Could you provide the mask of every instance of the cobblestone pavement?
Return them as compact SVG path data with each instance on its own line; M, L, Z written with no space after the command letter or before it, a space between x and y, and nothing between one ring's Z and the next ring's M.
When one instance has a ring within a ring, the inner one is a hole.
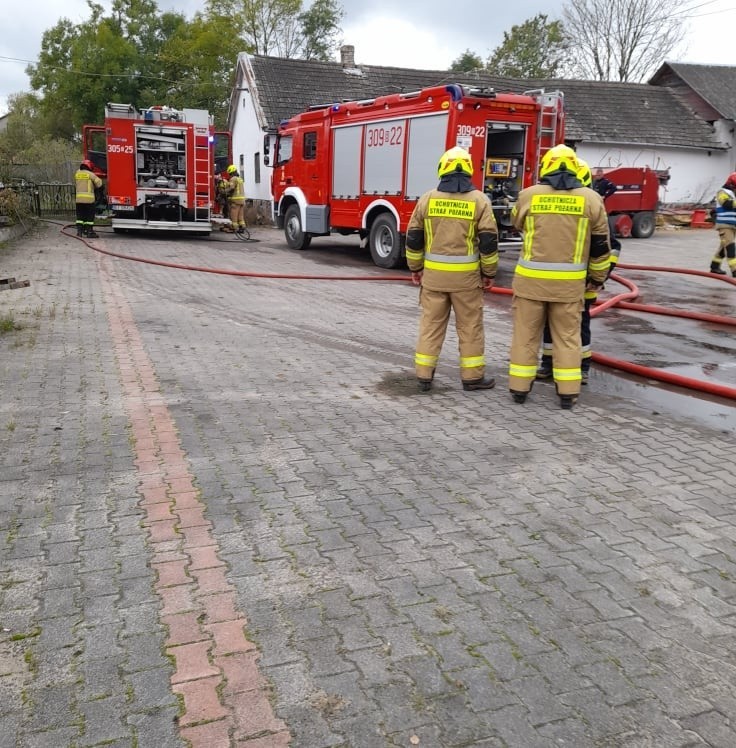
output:
M488 301L486 313L489 369L500 381L494 391L466 393L459 386L454 332L448 335L433 394L417 394L411 366L417 319L416 289L404 282L259 279L193 272L122 260L93 251L49 223L0 250L0 276L31 280L30 287L0 293L0 746L137 746L352 747L717 746L736 746L736 526L732 434L694 419L635 407L594 380L574 411L561 411L549 385L538 387L524 407L511 403L505 383L511 317L502 299ZM252 244L105 234L93 246L173 263L295 275L380 275L353 253L330 265L325 249L289 253L276 231L259 229ZM712 254L712 231L691 238L678 234L635 245L643 260L673 265L687 256L700 269Z

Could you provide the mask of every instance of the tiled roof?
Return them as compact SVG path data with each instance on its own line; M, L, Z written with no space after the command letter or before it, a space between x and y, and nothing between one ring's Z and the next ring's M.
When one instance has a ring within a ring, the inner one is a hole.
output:
M311 106L342 101L369 99L383 94L415 91L425 87L446 83L490 87L498 91L522 92L531 89L562 90L565 95L568 139L578 141L628 143L711 148L725 147L716 141L711 127L687 108L675 92L668 88L643 84L564 80L523 80L493 77L482 73L453 74L445 70L436 71L362 65L344 69L341 63L300 60L254 55L248 57L256 78L259 98L269 128Z
M666 75L669 69L700 96L726 119L736 120L736 67L723 65L706 65L669 62L665 62L649 82L655 85Z

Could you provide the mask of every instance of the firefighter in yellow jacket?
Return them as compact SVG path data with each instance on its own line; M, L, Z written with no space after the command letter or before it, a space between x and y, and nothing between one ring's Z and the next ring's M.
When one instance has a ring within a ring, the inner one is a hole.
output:
M438 165L439 185L420 197L409 222L406 237L406 258L414 283L420 286L421 315L415 357L415 371L421 392L430 390L446 332L451 310L453 310L459 342L460 370L463 389L468 391L490 389L495 385L495 380L485 375L483 311L483 291L492 287L498 265L498 231L490 200L472 184L473 166L470 154L462 148L454 147L443 154Z
M228 216L230 220L230 225L226 230L234 232L242 230L246 227L244 215L245 202L244 185L244 180L239 174L235 165L231 165L226 169L228 177L226 191L228 203Z
M610 261L610 249L606 211L599 195L579 182L577 176L579 166L574 150L559 144L545 153L540 168L540 183L521 191L512 213L512 224L523 233L523 243L514 273L512 310L513 328L510 356L509 387L515 402L524 403L536 377L539 345L545 323L549 324L552 337L553 376L562 408L572 408L581 390L581 340L580 329L585 291L600 288L607 277Z
M93 172L93 164L88 160L84 160L74 175L75 187L75 199L77 236L92 238L97 238L98 234L94 231L95 205L96 200L95 188L100 189L103 181Z
M581 371L582 379L581 384L587 385L592 357L591 310L598 297L598 288L586 288L584 296L584 306L581 318ZM553 378L552 337L547 323L544 328L542 356L539 368L536 375L536 380L548 380ZM608 276L614 270L620 256L621 244L610 235L610 223L609 225L610 261ZM577 175L578 179L584 187L592 187L592 175L588 164L583 160L578 158L579 169Z

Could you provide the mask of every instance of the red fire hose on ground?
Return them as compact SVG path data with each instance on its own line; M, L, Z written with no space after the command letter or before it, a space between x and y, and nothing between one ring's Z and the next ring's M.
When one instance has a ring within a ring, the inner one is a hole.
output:
M250 278L300 280L332 280L347 281L412 282L409 275L378 275L360 276L266 273L206 267L169 262L119 253L97 247L82 237L76 237L66 232L66 228L74 228L72 224L62 227L62 233L73 238L78 238L94 251L116 258L177 269ZM670 373L665 370L640 365L603 354L593 352L592 359L595 363L656 381L736 401L736 388ZM674 309L652 305L636 303L632 300L639 297L639 289L634 283L614 273L610 278L629 289L597 304L591 311L591 317L597 316L609 308L615 307L640 312L664 315L736 327L736 318ZM715 281L736 285L736 278L696 270L618 263L617 269L674 273L707 277ZM511 288L493 287L492 293L511 294Z

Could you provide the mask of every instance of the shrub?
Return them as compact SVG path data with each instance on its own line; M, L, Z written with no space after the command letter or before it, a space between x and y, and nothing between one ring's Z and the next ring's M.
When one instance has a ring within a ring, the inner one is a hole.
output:
M11 188L0 189L0 216L7 216L11 225L26 218L30 217L31 211L28 200L24 200Z

